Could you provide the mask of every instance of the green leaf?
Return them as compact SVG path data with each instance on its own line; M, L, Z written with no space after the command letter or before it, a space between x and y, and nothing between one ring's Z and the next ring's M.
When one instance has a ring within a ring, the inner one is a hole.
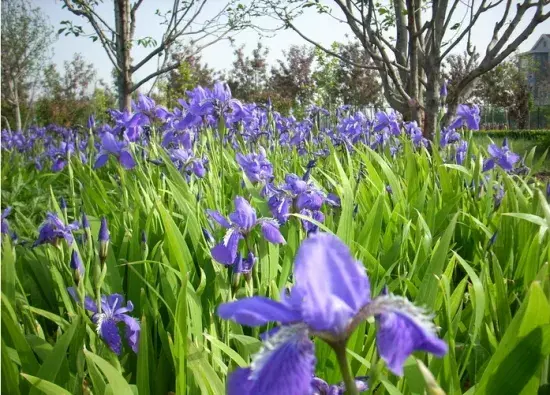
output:
M550 352L550 307L545 295L539 283L535 282L530 287L529 292L502 339L496 351L490 360L476 389L476 393L487 393L496 394L503 393L526 394L535 393L538 387L540 379L538 368L544 359ZM511 388L516 391L507 392Z
M207 334L204 334L205 338L211 342L213 347L217 347L221 350L238 365L241 367L246 367L248 364L239 354L225 344L219 340Z
M12 394L16 395L20 393L19 384L18 370L17 366L10 357L8 352L8 348L5 343L3 339L1 339L1 385L2 393L8 394Z
M47 395L70 395L72 394L68 391L51 382L45 380L37 377L22 373L21 372L21 376L22 376L31 383L33 387L33 391L41 392Z
M477 337L481 331L485 308L485 294L482 283L473 268L461 257L455 252L453 252L454 256L469 276L472 283L473 291L474 313L473 328L473 332L470 333L470 341L475 344Z
M420 304L424 304L433 309L435 307L436 297L438 290L438 278L443 272L451 240L455 229L458 213L453 216L453 217L436 247L433 253L429 264L424 273L424 277L420 286L417 302Z
M542 226L547 226L545 219L540 217L536 215L525 213L503 213L502 215L513 217L525 220L537 225Z
M102 358L95 354L85 349L84 351L88 364L93 364L97 366L106 377L108 382L109 383L114 394L121 395L134 395L134 394L130 386L120 372L116 369L108 362Z
M149 345L150 335L148 327L147 318L145 315L143 315L140 322L141 329L139 343L139 351L138 355L136 379L138 391L139 393L144 394L151 392L149 374Z
M47 381L54 382L64 361L66 361L66 357L67 351L72 340L76 330L80 324L80 318L78 315L72 324L66 332L56 341L55 345L48 358L44 361L36 375L36 377ZM32 395L38 393L38 391L35 387L30 393Z

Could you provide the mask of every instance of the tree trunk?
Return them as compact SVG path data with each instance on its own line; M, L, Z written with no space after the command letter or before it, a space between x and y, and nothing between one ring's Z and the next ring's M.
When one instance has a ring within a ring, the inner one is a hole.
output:
M439 86L438 82L440 79L440 66L430 65L426 83L424 109L424 127L423 129L424 137L432 141L439 126L438 123L438 117L440 106Z
M114 0L115 13L116 33L116 41L117 63L120 69L117 73L117 84L119 108L122 111L131 109L132 76L130 51L131 47L130 20L130 5L129 0Z
M13 88L14 110L14 114L15 118L16 128L17 131L21 131L22 127L20 104L19 96L18 87L17 81L13 81Z

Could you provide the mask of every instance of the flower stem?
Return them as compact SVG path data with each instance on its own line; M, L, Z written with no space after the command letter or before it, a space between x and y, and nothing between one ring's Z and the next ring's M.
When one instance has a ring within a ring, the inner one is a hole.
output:
M358 395L357 387L354 376L352 375L350 365L346 355L346 342L339 342L331 345L336 354L339 365L346 390L345 395Z

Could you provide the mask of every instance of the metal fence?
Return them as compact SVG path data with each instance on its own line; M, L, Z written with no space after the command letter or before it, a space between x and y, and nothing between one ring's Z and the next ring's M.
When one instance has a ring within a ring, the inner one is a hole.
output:
M480 127L483 129L550 129L550 106L539 106L532 108L523 126L518 120L511 116L508 109L501 107L486 106L481 108L481 123Z

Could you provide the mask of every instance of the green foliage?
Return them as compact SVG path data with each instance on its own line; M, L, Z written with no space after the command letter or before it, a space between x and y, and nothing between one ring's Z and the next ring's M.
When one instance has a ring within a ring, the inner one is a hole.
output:
M47 210L58 211L57 198L67 197L69 220L79 219L81 209L88 214L92 229L91 244L47 245L33 248L2 238L2 393L110 393L114 394L223 393L228 373L246 364L259 347L258 330L219 320L214 311L221 302L254 294L277 299L282 288L290 286L294 255L304 235L299 222L293 218L281 228L288 244L276 248L258 239L255 252L259 259L251 282L232 293L230 272L211 259L208 243L201 230L209 227L204 209L213 208L227 213L236 194L251 198L259 213L268 214L258 188L247 183L243 188L233 148L219 146L209 130L202 136L221 153L210 157L210 168L204 180L187 180L170 164L163 168L142 161L133 171L123 171L115 161L96 171L76 160L62 173L40 173L7 154L2 157L2 202L15 208L8 220L22 240L36 240L38 226ZM327 209L324 226L341 237L367 269L374 296L386 286L391 292L403 295L433 311L440 335L449 345L449 353L441 360L419 352L407 362L403 378L392 375L376 355L375 323L363 323L347 345L353 375L370 375L371 394L411 394L435 389L433 379L445 393L533 393L548 381L548 356L550 352L549 308L550 208L539 181L530 174L521 178L499 170L481 174L479 159L460 165L444 164L440 153L417 150L404 138L401 154L393 159L389 152L376 152L358 145L355 153L334 151L320 162L311 175L322 188L336 192L343 201L340 209ZM91 295L92 265L97 264L96 237L102 215L108 219L111 236L104 293L120 292L134 303L133 315L141 319L142 335L137 356L126 348L119 359L99 338L87 313L70 299L65 289L74 282L68 267L71 248L77 248L85 261L84 289ZM302 174L308 160L277 147L268 153L278 180L288 172ZM317 374L335 384L341 380L334 355L321 346L317 348ZM500 207L494 208L494 184L506 188ZM477 159L484 150L471 140L470 149ZM537 164L527 154L526 165L536 171ZM146 247L139 241L142 230L147 234ZM160 148L154 143L149 148L154 151ZM217 240L223 235L215 230Z
M1 82L2 128L21 129L31 120L34 97L39 87L40 74L50 54L50 47L54 40L53 30L43 12L28 0L2 0L1 5L2 9L1 44L2 48L1 59Z
M70 126L76 124L85 125L88 118L91 114L97 115L97 121L107 120L106 110L114 107L115 101L114 95L102 80L96 81L96 71L92 63L87 63L81 54L74 54L73 60L64 62L63 74L59 72L54 64L49 65L44 71L43 94L37 101L36 106L34 123L40 125L55 124L65 126Z
M315 91L319 104L332 108L343 104L347 104L358 107L371 106L382 106L382 100L381 85L375 70L367 68L375 65L362 49L358 42L339 43L335 41L331 46L331 51L337 54L339 58L329 55L316 47L315 54L316 66L312 76L316 86Z
M213 83L214 77L214 71L208 67L208 65L202 63L200 55L188 56L184 53L172 54L173 61L181 61L179 67L166 74L159 83L159 98L158 103L163 104L170 108L178 105L177 99L185 97L188 90L191 90L197 86L209 86Z
M484 135L490 137L494 137L503 138L505 137L513 139L532 139L545 138L550 136L550 129L535 129L531 130L527 129L498 129L492 130L488 129L486 130L480 130L475 132L476 135Z

